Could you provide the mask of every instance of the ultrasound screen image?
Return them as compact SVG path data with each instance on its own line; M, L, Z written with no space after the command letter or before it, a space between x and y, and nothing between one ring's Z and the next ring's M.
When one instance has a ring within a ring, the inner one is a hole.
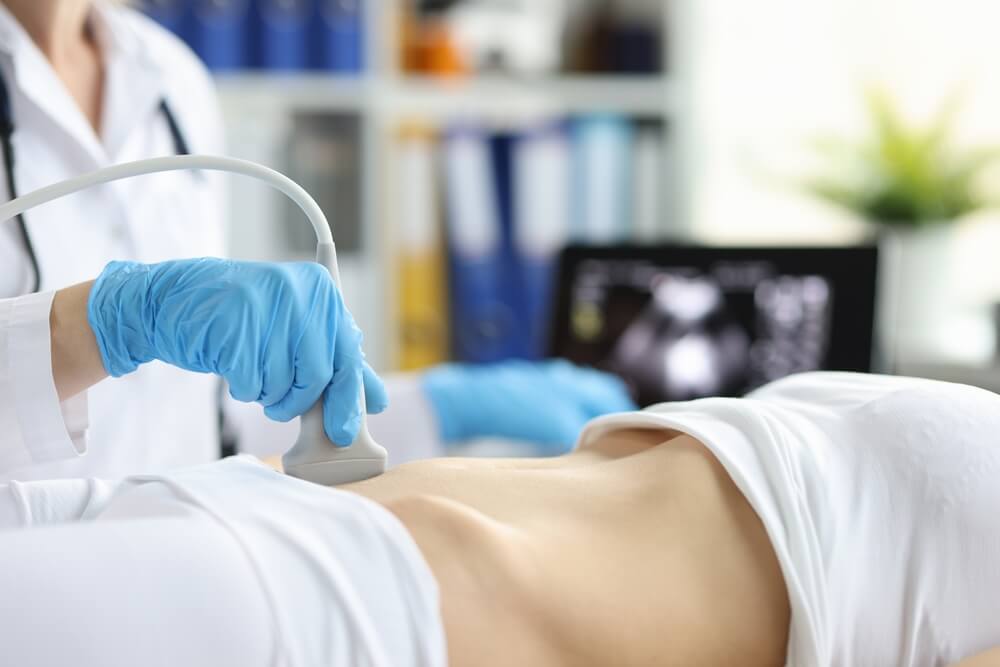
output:
M739 396L768 382L796 372L825 369L868 371L870 366L874 291L874 256L868 273L865 262L840 265L832 255L823 261L803 261L785 249L712 249L676 247L664 250L659 258L647 248L638 251L646 256L629 257L625 249L571 249L564 257L553 353L576 362L614 372L626 381L641 405L670 400L684 400L705 396ZM820 249L833 254L850 249ZM807 256L819 249L806 249Z

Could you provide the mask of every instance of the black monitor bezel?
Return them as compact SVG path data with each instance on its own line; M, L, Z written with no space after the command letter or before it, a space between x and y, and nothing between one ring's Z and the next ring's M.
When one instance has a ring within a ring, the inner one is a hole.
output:
M698 266L710 261L743 261L762 260L772 262L783 271L794 275L811 273L829 276L840 291L849 289L848 299L854 303L850 317L835 314L831 329L831 351L826 370L871 372L878 357L875 343L878 282L878 247L874 245L834 246L718 246L675 244L641 245L625 244L601 246L574 244L564 248L559 258L549 326L547 351L549 357L559 357L563 342L570 340L570 297L577 266L588 260L633 260L658 262L668 266ZM857 354L858 349L867 350L867 354Z

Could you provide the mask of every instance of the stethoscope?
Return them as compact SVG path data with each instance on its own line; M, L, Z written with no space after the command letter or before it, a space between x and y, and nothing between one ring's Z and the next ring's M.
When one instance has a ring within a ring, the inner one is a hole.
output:
M0 72L0 144L2 144L3 160L10 200L18 198L14 171L15 157L12 139L15 128L8 89L5 79ZM190 155L190 150L186 140L166 98L161 98L159 109L167 123L176 155ZM33 271L34 279L30 293L38 292L41 284L41 274L37 255L22 213L15 218Z

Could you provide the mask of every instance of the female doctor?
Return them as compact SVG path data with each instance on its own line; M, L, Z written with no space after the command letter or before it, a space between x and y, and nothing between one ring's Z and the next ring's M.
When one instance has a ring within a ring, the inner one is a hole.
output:
M50 333L53 291L97 277L110 260L130 260L147 264L181 258L225 255L224 185L217 174L176 172L121 181L80 192L0 224L0 480L98 476L112 477L208 461L219 456L220 397L238 419L237 432L263 431L260 411L235 410L216 379L155 361L111 382L102 382L74 395L61 395L52 379ZM3 149L2 180L10 197L98 168L128 161L178 153L222 153L222 122L210 76L184 44L139 13L112 0L4 0L0 5L0 137ZM598 373L556 362L545 364L511 364L490 368L442 366L419 376L391 378L388 384L393 410L372 422L372 432L398 459L442 453L451 444L479 436L498 436L538 443L540 453L556 453L571 443L582 422L602 412L631 407L621 384Z

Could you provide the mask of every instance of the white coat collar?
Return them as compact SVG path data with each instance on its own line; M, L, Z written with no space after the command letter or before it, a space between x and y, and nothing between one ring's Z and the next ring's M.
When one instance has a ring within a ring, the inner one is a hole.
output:
M100 47L105 69L104 96L102 107L102 137L98 137L80 109L45 57L6 7L0 2L0 50L10 58L14 80L6 82L12 96L18 91L43 113L85 153L95 167L112 162L136 126L147 121L164 95L163 71L127 14L130 10L111 7L97 0L92 8L90 20Z

